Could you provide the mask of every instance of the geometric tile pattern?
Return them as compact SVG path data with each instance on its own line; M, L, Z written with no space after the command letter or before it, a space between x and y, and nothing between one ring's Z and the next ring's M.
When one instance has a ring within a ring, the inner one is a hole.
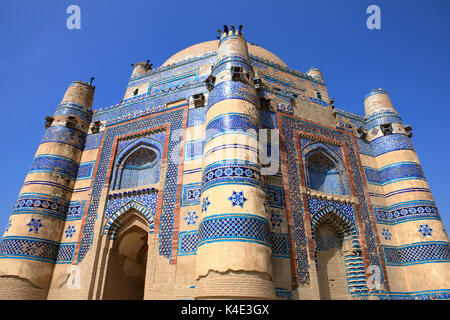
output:
M384 229L383 227L382 234L386 241L387 240L391 240L392 235L390 231L388 230L390 229Z
M290 200L293 223L294 246L295 246L297 273L298 280L300 284L309 284L310 280L308 255L306 250L307 246L307 242L305 231L303 207L301 196L299 176L297 165L296 145L294 135L295 130L308 134L311 134L329 138L338 141L343 144L343 149L346 150L349 167L349 171L351 172L355 189L355 194L359 204L359 215L364 226L364 236L366 241L369 260L370 264L381 267L381 262L375 238L375 235L370 216L368 201L364 188L363 182L363 178L359 169L358 156L354 146L352 137L339 131L327 128L311 123L282 115L281 119L287 163L288 187L290 191ZM341 215L350 221L354 220L345 215Z
M416 179L425 180L424 175L420 164L415 163L397 163L383 169L378 170L373 168L364 168L367 179L369 183L377 185L384 185L398 181L408 179Z
M201 188L201 183L194 183L190 184L184 184L182 188L182 206L188 206L200 204Z
M184 220L185 220L187 225L195 225L197 220L198 216L195 211L188 211L188 212L185 218L184 216Z
M84 201L71 201L68 208L66 217L66 221L73 220L77 220L82 218L83 216L86 200L82 200Z
M82 261L90 248L94 235L93 233L98 211L100 196L105 181L108 163L111 156L113 141L115 136L146 129L170 123L171 125L171 136L168 148L168 155L179 155L180 149L181 128L182 124L183 112L182 108L174 111L160 115L156 114L152 117L144 119L138 119L111 127L107 127L104 138L104 142L102 146L98 169L92 191L91 200L86 218L85 227L78 257L78 261ZM175 156L172 161L168 161L165 180L160 228L159 233L159 254L167 258L171 257L172 247L173 223L177 184L178 163ZM124 113L124 108L119 111Z
M198 231L190 231L188 232L180 232L179 234L178 251L178 255L182 256L183 255L195 255L197 250L198 236Z
M432 234L432 229L427 225L429 224L424 224L426 225L420 225L419 232L422 233L423 237L425 238L426 236L430 236L431 238Z
M103 136L103 132L98 132L100 133L91 134L87 135L86 140L86 142L84 146L84 150L86 150L97 149L100 145Z
M153 230L154 217L156 213L156 205L158 193L153 190L142 190L138 191L118 194L113 194L108 196L106 211L106 219L107 221L105 225L104 234L108 234L112 240L120 226L118 219L121 215L125 213L131 208L133 208L144 215L149 224L149 231Z
M237 241L254 242L265 245L270 247L270 233L268 221L258 216L242 214L238 214L234 215L215 215L204 218L200 224L199 229L199 240L198 247L206 243L222 241Z
M61 103L57 108L54 114L55 116L60 115L70 115L79 117L82 120L86 122L90 122L91 121L92 111L80 105L74 103L70 103L64 102L66 103Z
M11 215L18 214L32 214L45 215L65 221L66 215L68 211L69 201L55 196L51 196L43 194L31 193L22 193L17 199L13 210Z
M205 143L212 139L214 137L220 134L225 133L235 133L237 132L242 133L247 132L248 134L255 135L258 130L258 125L253 122L249 117L243 114L232 114L228 113L215 118L209 122L206 128Z
M45 154L42 154L35 157L30 168L29 173L36 172L41 172L58 173L66 176L73 180L76 180L79 164L71 159L60 156L57 156Z
M246 83L239 81L225 81L215 85L211 92L209 96L207 109L209 110L210 107L219 102L228 99L239 99L247 101L255 105L255 101L259 101L258 97L255 97L254 90L250 90L250 85Z
M383 154L394 151L401 150L410 150L414 151L414 148L410 139L406 135L402 134L390 134L392 135L382 136L377 138L368 143L364 140L356 139L360 153L368 156L377 157Z
M448 242L438 241L428 241L430 242L417 243L398 247L394 246L383 246L383 250L387 266L388 265L407 265L427 263L450 262L450 245Z
M0 258L18 258L36 260L45 262L54 263L57 259L59 247L59 243L44 239L27 237L4 237L0 243Z
M377 222L380 223L392 224L397 223L419 219L440 219L437 207L433 201L409 201L386 208L374 208Z
M44 135L41 141L41 144L49 142L54 142L66 144L74 147L80 150L83 150L86 138L86 134L83 133L75 129L64 126L51 126L46 130Z
M29 232L33 231L37 233L38 233L39 229L43 226L41 222L41 219L34 219L32 216L31 219L29 223L25 225L29 227Z
M202 190L203 192L213 186L217 185L233 183L234 184L244 184L258 187L261 186L261 175L258 166L242 161L236 161L232 162L226 161L223 163L216 163L204 168L203 173Z
M281 220L280 213L277 211L273 210L273 212L271 209L270 214L271 212L271 217L270 219L272 227L280 227L281 222L282 224L282 218Z
M266 185L267 189L267 192L266 192L268 200L268 206L270 207L279 208L283 208L285 207L284 200L284 193L283 188L270 185Z
M72 238L73 234L76 232L75 227L76 226L70 225L72 226L68 226L68 227L65 231L65 238Z
M245 200L246 202L247 200L247 198L245 198L243 192L237 192L233 191L233 194L227 199L230 200L232 203L232 207L236 206L237 205L243 208Z
M93 171L95 165L95 161L91 161L93 162L82 163L80 164L77 176L77 180L86 179L88 179L92 177Z
M315 221L321 217L325 213L332 211L337 214L345 221L350 225L355 225L355 214L352 204L344 203L336 201L321 199L316 197L308 196L308 205L309 211L312 217L312 221ZM319 217L315 215L319 213Z
M277 233L271 232L270 236L271 236L272 257L285 258L290 258L289 236L288 234Z

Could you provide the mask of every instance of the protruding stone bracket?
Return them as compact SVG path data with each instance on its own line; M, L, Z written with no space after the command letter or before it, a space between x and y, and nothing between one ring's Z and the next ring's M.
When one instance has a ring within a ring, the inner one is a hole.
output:
M91 126L91 133L94 134L99 132L102 125L103 124L99 121L97 120L93 122Z
M73 116L68 116L66 120L65 125L69 128L75 128L76 126L76 122L77 124L76 118Z
M214 76L210 75L206 80L205 78L205 83L208 90L209 91L211 91L214 87L215 83L215 79L216 79Z
M392 124L390 123L386 124L384 124L380 125L381 130L384 136L389 135L393 133Z
M405 124L404 129L406 132L408 137L411 138L412 136L412 130L413 130L411 126L410 125L406 125Z
M51 116L47 116L45 119L45 127L47 130L50 126L51 127L52 124L55 118Z
M367 132L366 132L361 128L363 127L359 127L357 130L360 139L365 140L367 136Z
M195 108L199 108L204 106L205 104L205 97L203 93L199 93L201 94L196 94L192 96L192 100Z

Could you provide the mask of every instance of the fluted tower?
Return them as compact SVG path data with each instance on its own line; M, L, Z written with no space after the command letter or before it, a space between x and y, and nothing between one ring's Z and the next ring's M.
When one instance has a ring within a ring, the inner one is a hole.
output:
M8 223L8 227L0 245L0 298L21 299L42 299L46 298L47 293L55 263L59 263L59 244L62 237L66 214L72 195L73 188L77 175L81 156L92 115L92 105L95 88L91 84L79 81L73 82L67 90L54 115L46 118L46 131L25 180Z
M403 124L402 119L394 108L387 92L381 89L371 91L365 98L364 103L365 108L367 140L371 142L374 154L374 169L365 169L373 192L382 196L378 196L372 201L376 206L376 213L380 238L387 267L391 291L396 292L423 292L450 288L450 264L448 260L448 252L449 240L439 215L420 163L411 141L411 128Z
M196 271L197 281L196 298L275 298L275 293L272 278L271 254L269 222L265 208L265 195L258 156L258 130L260 126L259 109L259 100L253 81L254 73L249 61L247 44L241 31L232 26L230 30L224 25L224 31L220 31L220 39L216 62L213 64L211 76L206 80L210 90L207 109L201 200L202 210L200 218Z

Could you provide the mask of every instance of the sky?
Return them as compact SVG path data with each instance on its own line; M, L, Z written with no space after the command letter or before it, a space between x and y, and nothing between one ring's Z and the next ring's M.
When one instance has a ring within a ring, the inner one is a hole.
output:
M334 97L338 108L364 116L363 99L372 89L383 88L389 92L391 100L405 123L413 127L412 140L446 228L450 229L450 165L450 139L448 127L450 116L450 99L447 95L450 85L450 0L409 1L317 0L313 1L293 0L244 0L237 3L222 1L185 1L39 0L0 0L0 89L3 117L0 123L3 135L0 162L0 234L2 234L44 132L44 117L53 114L69 84L75 80L89 81L91 76L95 76L96 91L93 109L107 107L121 101L132 69L130 64L150 59L156 68L175 53L191 45L215 39L219 28L225 25L245 25L243 31L247 40L274 53L293 69L304 72L313 66L321 68L330 97ZM69 30L65 23L70 15L65 12L69 5L78 5L81 10L81 30ZM365 12L370 5L379 5L381 12L381 30L368 30L366 22L370 15Z

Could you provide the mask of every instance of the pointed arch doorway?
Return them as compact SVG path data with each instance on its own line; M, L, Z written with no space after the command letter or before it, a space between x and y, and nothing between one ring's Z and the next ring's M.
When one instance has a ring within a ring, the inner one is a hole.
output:
M132 207L114 221L114 233L110 235L110 242L105 269L105 280L103 290L102 299L107 300L141 300L144 298L145 282L145 278L147 266L148 242L148 222L145 216L136 209Z

